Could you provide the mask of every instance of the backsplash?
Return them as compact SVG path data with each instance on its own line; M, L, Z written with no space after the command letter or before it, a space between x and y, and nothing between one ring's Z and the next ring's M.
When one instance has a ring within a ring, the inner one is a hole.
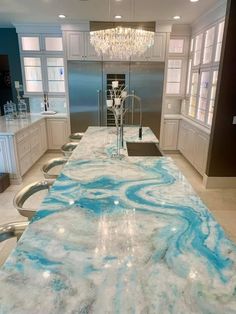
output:
M49 96L49 105L50 103L49 110L55 111L59 113L65 113L67 112L66 105L66 99L63 97L58 98L60 97L50 98ZM35 96L29 98L30 110L31 113L39 113L42 111L44 111L43 101L43 97L35 97Z

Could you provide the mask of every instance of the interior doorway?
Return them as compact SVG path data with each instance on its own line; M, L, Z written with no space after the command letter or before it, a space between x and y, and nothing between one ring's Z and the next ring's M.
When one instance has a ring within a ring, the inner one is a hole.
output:
M12 100L13 99L12 94L11 80L9 64L8 55L0 55L0 103L1 115L4 115L3 105L8 101Z

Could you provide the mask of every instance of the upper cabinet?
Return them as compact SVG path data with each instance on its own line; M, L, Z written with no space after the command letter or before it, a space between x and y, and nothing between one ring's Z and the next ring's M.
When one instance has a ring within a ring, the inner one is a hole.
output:
M36 35L20 34L19 37L20 49L22 53L43 53L41 52L57 54L62 53L63 55L63 47L62 38L61 36L49 35L46 34L42 35Z
M66 39L67 55L67 59L70 60L102 60L102 57L97 55L96 51L90 43L90 36L89 32L75 31L77 32L66 32Z
M128 61L129 58L124 60L118 59L113 59L105 55L101 56L97 54L94 48L90 42L90 33L87 31L65 31L65 35L66 51L67 60L92 60L115 61ZM154 41L154 45L148 49L142 56L135 56L130 59L133 61L164 61L165 59L166 33L155 33Z
M25 95L40 95L45 92L51 95L65 95L64 68L64 57L62 36L55 34L19 34L19 39L21 59L22 69L24 84L24 91Z
M140 56L133 56L131 57L131 61L155 61L164 62L165 60L165 56L166 38L166 34L164 33L155 33L154 38L154 42L153 46L152 46L146 50L144 54Z
M184 96L185 92L186 73L187 69L187 63L188 51L189 41L188 37L184 36L171 36L169 43L168 55L167 68L166 83L166 87L165 92L167 96L182 97Z

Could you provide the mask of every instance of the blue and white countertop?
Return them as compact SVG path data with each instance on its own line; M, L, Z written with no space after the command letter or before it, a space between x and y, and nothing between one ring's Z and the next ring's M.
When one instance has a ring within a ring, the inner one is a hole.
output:
M12 253L0 271L0 314L100 313L121 313L179 314L202 313L227 314L236 313L236 246L226 236L223 230L174 164L171 158L161 157L125 157L120 160L109 158L108 139L111 146L115 140L114 130L110 128L89 128L81 142L55 183ZM135 136L125 129L125 138L135 140ZM149 131L146 138L153 137ZM96 140L91 134L96 134Z

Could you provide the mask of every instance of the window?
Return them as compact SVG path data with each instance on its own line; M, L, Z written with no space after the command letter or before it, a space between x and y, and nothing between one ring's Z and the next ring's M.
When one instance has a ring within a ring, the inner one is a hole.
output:
M219 62L220 60L221 51L222 47L223 36L224 30L224 21L220 23L218 28L218 32L216 48L215 61L215 62Z
M187 82L186 94L188 95L190 91L190 81L191 71L192 63L192 59L189 59L188 71Z
M206 64L211 62L212 60L213 48L215 32L215 27L213 27L206 31L205 43L204 47L203 64Z
M173 95L180 94L181 80L182 64L182 60L176 59L169 59L168 62L167 81L166 90L166 94L171 94Z
M194 39L192 37L190 45L190 52L193 52Z
M196 36L195 45L194 56L194 60L193 65L196 66L200 64L201 60L201 52L202 46L203 34L198 34L200 35Z
M196 118L202 122L205 122L205 120L207 108L208 95L209 85L210 72L208 71L203 71L201 74L200 86L198 103L197 112L197 116Z
M213 124L212 123L213 114L214 108L215 98L216 94L216 90L218 78L218 70L214 70L213 72L212 83L210 95L210 97L209 111L207 123L209 125Z
M188 112L189 116L194 117L195 117L196 108L197 102L197 98L198 84L199 76L198 72L193 72L192 75L191 85L190 94L190 99L189 110Z

